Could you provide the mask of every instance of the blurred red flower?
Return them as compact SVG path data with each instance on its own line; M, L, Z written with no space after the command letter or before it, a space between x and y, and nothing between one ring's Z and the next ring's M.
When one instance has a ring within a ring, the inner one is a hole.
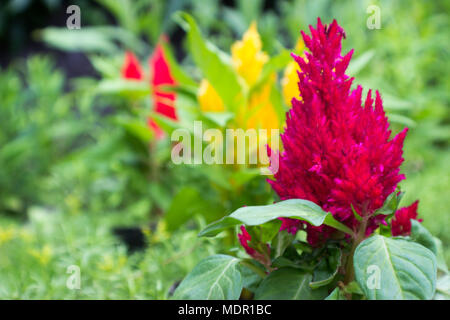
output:
M165 56L162 45L158 43L152 55L149 60L149 65L151 74L151 78L150 82L152 90L152 95L154 103L155 112L177 121L177 117L175 107L176 94L173 92L167 92L167 88L162 89L162 86L169 86L177 84L172 76L169 64ZM132 52L126 52L124 63L122 69L122 77L126 79L135 80L142 80L144 77L144 73L138 60ZM165 134L152 118L148 118L148 124L153 130L158 139L162 137Z
M144 78L144 74L139 62L137 58L132 52L128 51L127 51L125 55L125 58L124 63L122 69L122 78L126 79L130 79L141 80Z

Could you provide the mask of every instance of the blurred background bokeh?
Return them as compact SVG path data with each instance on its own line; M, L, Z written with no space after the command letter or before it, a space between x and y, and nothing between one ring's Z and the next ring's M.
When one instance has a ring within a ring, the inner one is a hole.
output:
M277 90L269 99L282 115L289 107L283 99L283 83L290 52L295 50L300 34L319 17L327 24L336 18L345 30L344 52L356 49L348 72L358 84L380 91L394 134L405 127L410 127L405 143L402 170L406 177L400 186L406 193L401 205L407 205L419 198L419 216L427 228L442 241L445 260L450 263L450 180L450 119L449 104L450 44L449 1L338 1L326 0L302 1L229 0L225 1L162 0L5 0L0 3L0 239L0 298L50 299L55 298L118 299L167 299L177 283L201 259L236 241L232 238L198 239L197 232L210 221L227 214L239 206L270 203L276 199L265 180L254 168L177 165L170 161L170 131L198 118L222 128L236 125L234 115L223 111L211 116L200 97L203 80L215 65L202 65L200 57L216 54L229 60L232 47L255 21L264 51L270 59L252 92L270 81ZM175 79L177 120L157 115L154 60L159 47ZM71 290L66 287L67 269L71 265L80 266L82 276L81 290ZM72 4L78 5L81 13L81 29L66 28L67 9ZM123 74L127 52L138 60L140 76L132 81ZM380 7L381 29L369 29L366 24L371 14L367 10L371 4ZM220 94L235 82L225 83ZM192 34L197 26L201 35ZM206 42L215 45L210 51Z

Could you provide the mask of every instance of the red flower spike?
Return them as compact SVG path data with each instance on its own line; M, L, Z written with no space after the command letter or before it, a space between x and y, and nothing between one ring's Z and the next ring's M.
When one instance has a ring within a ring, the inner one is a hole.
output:
M280 156L278 171L274 173L275 180L268 181L282 200L297 198L313 201L334 216L338 220L354 230L358 229L360 222L353 216L351 204L360 215L369 216L367 233L373 232L383 220L384 216L371 217L372 213L382 206L387 196L393 192L398 184L405 177L399 173L399 165L403 162L402 153L403 141L406 135L407 128L390 140L389 124L385 115L380 95L377 91L374 99L370 90L363 104L362 99L362 86L350 91L353 79L345 74L353 52L341 56L341 42L345 33L335 20L327 27L318 19L317 29L310 26L311 37L302 32L303 40L310 53L305 53L305 58L291 54L300 67L298 83L301 99L292 99L292 106L287 115L285 132L281 135L284 150ZM317 245L328 239L336 229L326 226L316 227L306 224L308 240L311 245Z
M152 72L151 84L153 93L153 97L155 105L155 111L169 118L176 120L177 118L174 106L174 102L176 98L175 93L164 91L159 87L162 86L174 85L175 81L171 74L169 65L164 55L164 52L161 44L158 44L155 49L153 56L149 59L150 69Z
M256 253L255 249L251 248L248 244L251 240L251 236L250 235L244 226L241 226L240 229L242 233L243 234L238 234L238 238L240 242L240 243L247 253L248 255L252 256Z
M393 236L406 236L411 234L411 228L412 226L411 219L417 220L420 222L424 221L421 219L417 219L417 215L418 201L415 201L414 203L407 207L402 208L396 211L394 217L391 222L391 230Z
M133 53L128 51L127 53L126 51L124 63L122 67L121 74L122 72L122 78L127 79L141 80L144 78L144 74L139 62L137 58Z
M245 226L241 225L240 229L242 233L237 235L240 243L245 250L247 254L251 256L254 259L262 263L263 265L268 266L271 264L270 257L269 259L270 253L270 247L267 243L266 246L266 250L265 254L250 247L248 243L252 240L251 236L246 229Z

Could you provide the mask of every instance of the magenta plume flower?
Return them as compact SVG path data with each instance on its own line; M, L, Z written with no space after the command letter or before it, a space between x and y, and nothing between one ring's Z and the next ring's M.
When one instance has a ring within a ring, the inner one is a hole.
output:
M407 236L411 234L411 230L412 226L411 219L417 220L422 223L422 219L417 219L417 215L418 201L415 201L414 203L407 207L402 208L396 211L394 216L391 222L391 231L393 236Z
M252 256L255 254L255 250L248 245L248 241L249 243L251 241L251 237L250 235L244 226L241 226L240 229L242 233L240 234L238 234L238 238L241 245L245 250L248 255Z
M253 239L243 224L240 228L241 232L240 235L238 232L238 238L241 245L249 256L267 266L271 264L270 255L270 245L266 244L259 248L259 250L252 248L249 244L251 241Z
M298 72L300 97L292 99L292 107L287 115L286 128L282 138L284 148L279 161L279 170L274 175L275 180L268 181L282 200L293 198L307 199L314 202L333 215L338 220L354 230L358 230L360 223L351 210L351 204L360 216L367 217L367 235L374 231L384 219L382 215L372 216L375 210L381 207L388 195L395 191L397 184L405 177L398 172L402 161L402 148L407 128L391 139L388 120L384 112L381 97L377 90L374 99L370 90L363 104L362 99L362 86L350 90L353 79L345 74L353 52L352 50L344 56L341 55L341 42L345 35L344 31L335 20L329 25L323 25L319 18L317 28L310 27L311 37L302 32L303 40L310 53L306 52L304 58L291 54L302 70ZM336 229L325 226L316 227L306 224L309 244L316 245L321 243L332 235ZM284 224L290 228L293 224Z

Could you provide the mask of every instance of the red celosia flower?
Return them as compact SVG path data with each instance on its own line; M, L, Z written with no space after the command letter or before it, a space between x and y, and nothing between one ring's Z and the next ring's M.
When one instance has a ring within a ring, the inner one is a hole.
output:
M151 81L152 93L154 101L155 111L169 118L176 120L177 118L174 104L176 97L175 93L163 91L159 86L167 86L174 85L175 81L172 76L170 70L169 65L164 55L163 47L159 44L155 48L153 55L149 60L150 69L152 73ZM139 62L135 55L131 52L126 52L125 59L122 69L122 77L126 79L132 79L141 80L144 78L144 74ZM152 128L155 133L157 140L165 134L153 119L149 118L148 123L149 127Z
M280 231L286 230L288 232L295 235L297 233L298 229L301 224L301 222L302 221L293 219L285 218L279 218L282 222L281 226L280 227Z
M126 79L131 79L142 80L144 76L144 74L139 62L135 55L131 52L126 52L125 59L122 69L122 77Z
M415 219L422 223L422 219L417 219L417 215L418 201L415 201L414 203L407 207L402 208L396 211L394 217L391 222L391 230L393 236L405 236L410 235L411 231L412 224L411 223L411 219Z
M176 97L175 93L163 91L159 86L167 86L174 85L175 81L171 74L170 70L169 65L164 55L164 52L161 44L158 44L155 49L153 55L149 61L150 66L150 70L152 70L151 86L152 86L153 97L155 102L155 111L172 119L177 119L176 112L175 113L174 102Z
M240 229L242 233L243 234L238 234L238 238L242 246L249 255L252 256L255 254L255 249L251 248L248 244L249 241L251 241L251 237L250 235L244 226L241 226Z
M241 226L240 229L242 233L243 234L238 234L238 238L240 243L245 250L247 254L251 256L254 259L267 266L271 264L270 255L270 247L267 243L264 247L264 249L258 249L261 250L265 250L265 252L262 252L250 247L248 243L250 242L252 238L251 236L246 229L245 226Z
M325 210L331 212L336 219L355 230L359 227L359 223L352 213L351 204L361 216L369 216L368 227L368 235L378 226L385 216L370 217L374 211L382 206L387 196L393 192L404 176L398 173L402 160L402 148L407 128L390 140L389 124L384 112L380 95L376 92L375 102L369 91L362 107L362 87L358 86L354 91L350 90L353 79L344 74L352 56L353 50L344 56L341 55L341 42L345 34L342 28L334 20L329 26L323 25L319 18L316 30L310 25L311 37L302 32L303 40L310 53L305 53L306 59L293 55L301 70L298 74L299 80L300 100L292 99L292 108L287 115L285 131L282 135L284 150L279 161L279 170L274 174L275 180L269 182L282 200L293 198L307 199L319 205ZM330 237L335 229L325 226L315 227L307 224L308 240L310 244L317 245Z

